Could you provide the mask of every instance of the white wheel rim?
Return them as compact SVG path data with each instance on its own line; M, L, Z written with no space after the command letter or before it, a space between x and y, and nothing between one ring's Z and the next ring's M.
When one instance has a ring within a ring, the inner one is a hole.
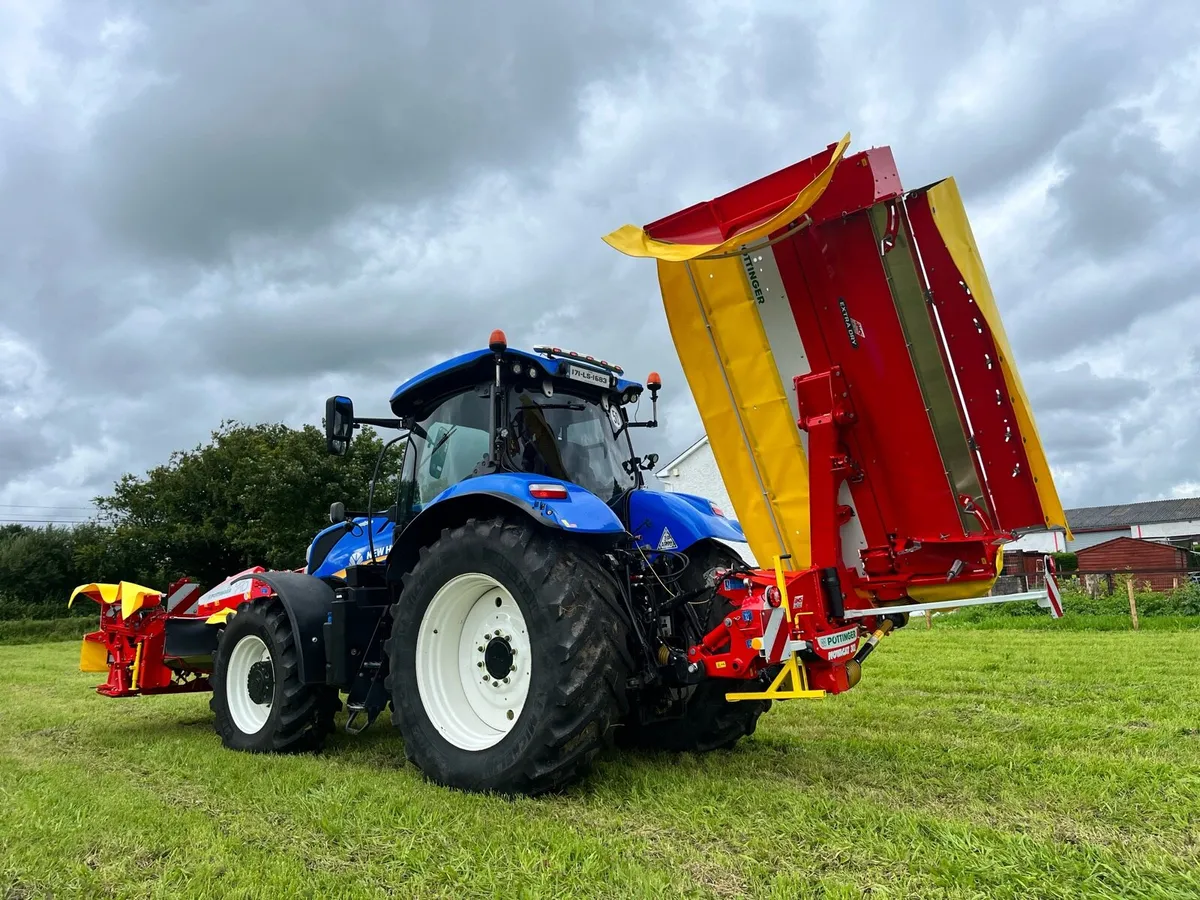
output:
M270 651L262 640L255 635L247 635L239 640L231 653L226 675L226 691L229 711L237 728L245 734L256 734L266 723L271 711L271 698L262 704L252 700L249 683L252 667L259 662L272 663Z
M470 752L488 749L501 741L517 725L528 695L531 676L530 645L524 616L510 592L492 577L478 572L458 576L445 583L432 598L419 625L416 648L416 680L420 700L432 724L448 742ZM506 674L501 671L505 665L512 666Z

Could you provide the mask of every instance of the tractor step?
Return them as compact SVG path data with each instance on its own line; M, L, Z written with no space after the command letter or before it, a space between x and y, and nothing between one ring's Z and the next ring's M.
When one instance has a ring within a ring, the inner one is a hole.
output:
M378 710L373 714L368 710L365 704L358 703L356 704L347 704L348 717L344 727L345 732L352 735L357 735L362 733L366 728L370 726L378 714ZM354 725L361 715L364 719L361 725L356 726Z

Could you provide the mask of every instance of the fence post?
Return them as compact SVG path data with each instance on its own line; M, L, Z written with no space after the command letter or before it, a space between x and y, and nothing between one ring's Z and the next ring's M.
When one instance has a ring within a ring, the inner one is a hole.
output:
M1139 627L1133 579L1132 575L1127 582L1127 588L1131 618L1133 630L1138 631Z
M932 611L926 609L925 615L927 626L927 630L932 629Z

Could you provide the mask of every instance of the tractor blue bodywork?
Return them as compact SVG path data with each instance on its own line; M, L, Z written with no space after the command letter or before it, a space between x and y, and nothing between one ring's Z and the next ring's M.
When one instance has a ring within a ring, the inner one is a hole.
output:
M637 477L635 486L608 502L589 489L562 478L520 471L497 471L463 475L455 469L456 481L424 503L414 502L396 525L381 511L372 517L370 540L365 516L330 526L318 534L308 549L306 572L319 577L341 576L348 566L374 561L383 562L396 542L403 546L407 536L422 533L422 523L435 516L434 508L460 505L463 521L478 507L497 508L497 503L526 515L543 527L592 536L631 534L647 551L685 551L699 542L710 539L748 550L740 524L724 516L709 500L695 495L647 490ZM607 386L584 384L568 377L568 365L578 374L578 366L587 366L586 358L554 358L507 348L503 362L518 376L544 385L546 403L575 400L592 402L604 393L604 407L617 423L625 412L613 413L639 397L644 386L611 373ZM394 414L417 418L446 399L463 394L464 386L475 385L493 362L493 352L484 349L464 354L432 367L398 387L390 399ZM545 497L547 485L565 488L566 497ZM535 487L543 496L532 494Z

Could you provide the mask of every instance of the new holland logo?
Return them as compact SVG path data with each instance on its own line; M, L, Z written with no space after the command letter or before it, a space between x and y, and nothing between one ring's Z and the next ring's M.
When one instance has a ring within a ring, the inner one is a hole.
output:
M657 546L657 550L670 550L677 549L677 545L668 528L664 527L660 540Z

